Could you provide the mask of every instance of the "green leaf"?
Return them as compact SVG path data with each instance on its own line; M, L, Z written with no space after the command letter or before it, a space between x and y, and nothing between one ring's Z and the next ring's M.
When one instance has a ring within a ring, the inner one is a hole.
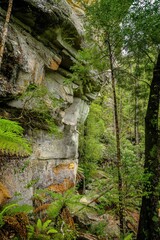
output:
M12 204L7 206L2 210L2 213L1 211L0 215L2 215L8 211L10 211L8 210L14 207L19 205L17 204Z
M133 233L130 234L123 239L125 240L132 240Z
M47 234L55 233L59 232L57 230L52 228L52 230L51 228L48 232L47 230Z
M49 225L52 221L53 220L48 220L45 222L44 223L42 227L42 230L45 231Z
M27 228L31 235L32 232L33 234L34 232L34 227L32 225L28 225L30 226L27 226Z
M37 222L36 226L39 231L42 230L42 223L41 219L38 219Z

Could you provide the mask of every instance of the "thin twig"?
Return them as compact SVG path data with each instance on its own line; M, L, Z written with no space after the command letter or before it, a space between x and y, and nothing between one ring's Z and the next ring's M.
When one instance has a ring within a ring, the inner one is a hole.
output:
M13 0L9 0L7 12L5 21L4 26L2 32L2 37L0 49L0 72L1 70L2 61L3 57L4 51L7 35L8 31L8 25L10 20L13 3Z

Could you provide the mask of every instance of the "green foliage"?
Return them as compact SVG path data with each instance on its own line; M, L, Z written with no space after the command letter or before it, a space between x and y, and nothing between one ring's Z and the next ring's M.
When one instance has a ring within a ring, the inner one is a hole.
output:
M122 20L126 14L129 8L133 1L131 0L119 0L121 1L115 0L111 2L110 0L99 0L101 1L97 1L92 4L88 6L86 6L87 13L90 21L92 21L94 27L94 25L95 25L101 28L107 28L105 29L112 28L112 26L116 24L118 25ZM122 6L123 3L123 8ZM103 14L106 13L108 14Z
M115 130L113 110L114 105L111 93L110 79L109 64L110 58L108 46L110 43L113 62L113 72L116 82L117 103L120 134L121 153L122 163L120 168L123 184L121 192L123 200L124 215L127 219L127 210L133 211L139 208L143 191L143 185L147 178L143 174L144 150L144 119L145 115L148 91L149 91L148 85L151 76L152 64L148 63L148 59L154 57L156 49L149 41L149 35L144 40L145 32L147 36L147 23L150 17L147 15L147 8L151 5L151 1L135 1L129 12L129 16L126 15L129 7L133 1L119 1L99 0L87 7L86 27L88 48L92 48L92 46L97 46L97 60L93 63L102 62L102 69L91 62L94 55L91 50L87 57L86 63L90 63L92 70L96 69L102 80L101 71L106 75L108 86L101 91L102 95L102 99L98 104L104 108L106 112L102 111L100 116L96 113L99 118L94 121L88 117L86 128L82 129L82 134L80 144L80 162L83 166L87 184L86 188L93 194L98 192L106 187L106 191L103 196L99 199L99 209L102 213L106 208L117 214L119 206L119 202L118 181ZM158 1L155 1L154 6L150 8L148 12L150 16L152 10L154 11L153 15L156 15L158 21L157 26L159 22L157 15L159 9L155 7ZM102 164L107 176L103 177L99 172L102 168ZM98 127L100 120L103 122L105 130ZM140 13L136 12L134 8L136 4L139 5ZM128 32L124 32L125 20L128 27ZM154 17L154 22L151 16L151 23L156 27L156 21ZM101 134L91 134L100 129ZM137 34L133 37L131 36L135 29ZM124 25L120 24L124 18ZM89 120L92 126L90 131L90 129ZM132 20L132 12L135 18ZM83 72L82 66L79 72ZM96 42L91 44L90 40ZM149 53L149 58L145 52ZM143 9L142 5L146 6ZM146 26L143 26L145 21ZM104 146L101 149L100 145ZM144 58L144 51L146 55ZM139 25L139 31L137 31Z
M128 235L123 239L126 240L132 240L133 238L132 239L133 233L132 233Z
M90 231L91 233L96 235L97 236L102 238L106 236L105 227L106 229L106 223L107 225L106 221L102 221L96 224L91 225Z
M97 168L97 164L100 163L103 157L104 146L101 140L104 134L105 128L105 126L103 118L103 109L99 104L98 99L96 103L96 101L92 103L85 127L85 129L81 128L80 140L79 152L80 150L80 163L82 164L84 171L85 177L88 178L95 174Z
M51 218L55 219L61 212L61 211L64 207L68 207L68 208L74 215L74 212L78 211L80 208L84 206L84 205L80 203L80 200L81 196L76 194L75 191L74 187L73 189L70 189L63 193L63 195L59 193L54 193L49 191L48 193L52 198L52 202L47 211L48 216Z
M3 219L5 215L6 215L10 208L11 209L13 207L17 206L17 204L12 204L10 205L9 205L3 208L0 213L0 229L4 224L4 219Z
M77 238L77 233L76 229L72 229L68 224L66 224L64 220L59 217L58 216L56 223L56 229L58 229L58 234L57 232L54 236L54 240L76 240Z
M39 178L35 178L37 179L34 179L29 182L28 183L28 184L24 187L29 188L36 184L39 180Z
M96 92L100 90L100 85L104 83L108 77L107 71L110 67L109 58L107 43L109 40L112 46L112 50L118 61L121 56L121 50L123 46L122 39L122 32L120 28L120 23L125 15L132 1L124 0L126 1L120 1L116 0L112 1L108 0L103 0L94 2L88 6L87 5L85 10L86 14L85 29L86 27L85 44L83 50L79 51L77 57L77 61L71 69L73 73L70 80L80 85L80 95L96 91Z
M31 153L31 148L27 140L22 136L23 130L23 128L16 122L4 119L0 119L0 150L4 153L14 154L23 156L27 155Z
M45 239L48 240L53 239L53 235L57 233L57 231L52 225L52 221L50 220L46 220L44 223L40 220L42 219L38 219L36 224L35 226L31 225L30 225L26 228L28 228L28 239L35 240L41 240Z
M104 214L107 208L109 212L115 215L118 215L119 195L117 185L116 155L116 144L114 132L114 127L111 94L108 87L108 92L102 92L102 97L92 104L89 116L87 120L86 129L82 129L83 137L80 143L80 160L83 167L86 180L87 195L94 198L102 192L105 193L98 200L99 203L96 207L99 214ZM120 99L125 103L121 107L121 132L122 166L123 188L123 201L125 208L125 216L127 219L127 211L134 211L135 208L138 209L140 205L142 195L144 194L142 190L143 188L143 184L146 180L143 175L143 169L144 143L143 145L144 130L142 125L141 145L135 145L131 138L134 137L134 126L131 125L132 121L132 116L134 120L134 111L131 115L131 109L127 99L128 97L132 98L134 96L129 94L132 89L129 89L121 92ZM96 153L92 153L96 150L94 143L92 148L88 148L88 144L86 147L86 139L91 137L93 133L93 138L98 144L103 145L103 150L99 151L103 154L96 158L92 157L88 158L90 151L92 156ZM134 100L130 100L131 103Z
M63 196L62 198L59 194L59 196L58 200L57 200L53 202L52 203L49 208L48 207L47 213L49 217L56 218L60 213L62 209L62 208L64 205Z
M135 0L128 14L124 19L123 24L125 37L125 41L129 50L138 51L143 55L147 53L147 55L150 55L151 51L156 50L155 45L157 47L160 42L160 34L158 30L160 27L160 22L159 7L160 5L158 0L153 1L149 0L145 1L142 3L141 1Z
M75 95L79 95L81 96L86 94L97 91L96 92L100 90L100 82L98 78L96 69L102 70L104 66L102 62L97 61L97 57L98 59L100 57L100 53L98 45L93 45L83 49L83 51L79 50L77 55L76 58L77 60L75 64L71 67L71 71L73 71L72 75L67 79L66 80L68 83L73 82L79 85L79 88L75 89Z
M11 209L10 207L7 212L7 215L15 215L17 213L23 212L28 214L29 213L33 212L33 207L27 204L21 204L23 205L17 204L16 203L13 207L13 204ZM10 205L11 204L7 205L10 206Z
M27 90L20 98L23 102L23 107L21 115L22 115L28 110L27 114L32 116L33 112L34 114L34 121L38 121L39 125L42 129L44 128L48 130L48 132L52 133L58 136L59 135L60 137L60 132L53 118L53 109L55 109L62 104L62 100L60 100L56 99L54 95L48 91L47 87L43 86L38 86L34 84L30 84L27 89Z
M70 214L74 214L73 215L85 206L84 205L80 203L80 200L81 196L75 193L75 189L70 189L63 193L63 194L45 190L41 190L40 192L35 195L36 199L40 199L42 201L44 200L38 196L43 194L43 196L47 197L51 200L51 204L50 205L46 211L47 217L52 220L53 225L57 231L58 232L54 234L54 239L61 240L59 239L66 240L72 240L76 239L77 232L75 228L65 221L65 214L69 214L71 216L66 215L67 219L71 218L73 222L72 215ZM67 210L67 213L65 213L65 210Z
M4 218L6 216L14 216L15 214L23 212L23 213L27 213L27 214L33 211L33 207L29 205L25 204L24 205L20 205L16 203L8 203L10 204L6 204L2 209L0 213L0 228L2 228L5 223Z
M124 191L123 189L125 207L128 208L134 209L136 207L137 209L140 205L141 200L143 193L143 163L144 159L142 157L142 159L137 156L137 151L136 146L132 145L130 141L125 140L122 144L122 165L123 163L122 171L123 181L124 187L123 185Z

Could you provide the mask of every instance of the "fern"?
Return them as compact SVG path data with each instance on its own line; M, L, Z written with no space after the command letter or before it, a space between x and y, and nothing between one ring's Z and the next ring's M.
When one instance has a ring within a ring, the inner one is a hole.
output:
M41 219L38 219L37 222L36 227L38 231L41 231L43 224L42 226L42 222Z
M13 207L17 206L19 204L13 204L6 206L0 213L0 229L4 224L3 216L4 218L4 216L9 210L10 209Z
M51 204L47 210L47 212L48 216L52 218L56 218L60 213L62 208L63 208L64 204L62 200L60 199L58 200L57 200L51 203Z
M36 224L34 225L36 226L31 225L27 226L28 230L28 239L32 239L33 240L37 239L38 240L43 239L47 240L48 239L53 239L52 236L53 234L57 233L57 231L52 225L52 221L50 220L46 220L44 223L40 220L42 219L38 219Z
M12 121L6 119L2 119L1 117L0 122L0 128L4 130L2 131L7 131L17 133L15 134L20 134L20 136L23 132L23 129L19 124L18 122Z
M26 204L22 205L17 204L15 205L11 208L8 210L7 215L12 215L22 212L27 214L33 212L33 207L29 205Z
M23 134L23 129L17 122L4 119L0 119L0 149L2 153L13 154L24 156L29 154L30 152L31 154L31 148L27 140L24 138L23 137L22 132Z
M50 220L46 220L46 223L45 221L42 227L42 229L44 232L47 228L48 230L48 227L52 221Z

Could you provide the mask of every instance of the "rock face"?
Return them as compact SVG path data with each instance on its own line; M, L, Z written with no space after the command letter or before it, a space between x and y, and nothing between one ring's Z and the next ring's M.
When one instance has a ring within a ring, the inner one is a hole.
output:
M88 104L79 96L76 97L75 91L79 86L73 83L65 84L67 74L71 74L70 69L76 58L77 51L80 47L82 36L82 24L78 15L82 12L74 11L73 7L64 0L14 0L12 13L5 50L2 67L0 86L0 115L20 122L24 128L26 136L32 144L33 150L32 155L27 158L6 156L1 155L0 166L0 180L8 189L12 197L22 195L25 202L30 204L35 189L40 188L48 188L57 192L62 192L73 186L74 186L78 164L78 126L84 123L89 110ZM56 125L60 132L58 136L53 132L49 134L46 127L46 117L55 121ZM6 0L2 0L0 11L0 28L2 29L6 13L7 5Z

